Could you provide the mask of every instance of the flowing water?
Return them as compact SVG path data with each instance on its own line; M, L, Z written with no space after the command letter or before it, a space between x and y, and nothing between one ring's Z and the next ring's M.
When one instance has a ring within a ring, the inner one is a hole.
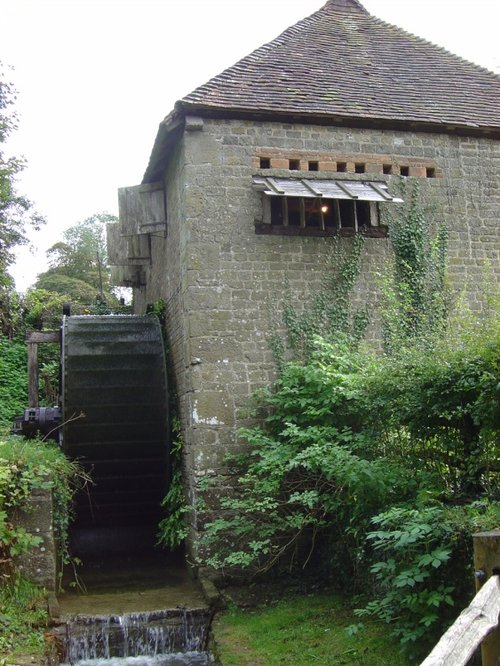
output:
M134 665L139 666L162 666L178 664L209 664L210 660L206 648L210 617L206 608L200 609L170 609L105 616L76 616L66 619L65 623L59 627L59 636L65 661L63 665L94 666Z
M64 666L204 666L213 663L207 651L208 636L212 614L199 588L188 575L184 566L170 562L167 568L162 559L158 562L141 560L125 563L116 562L110 576L110 562L103 568L99 566L93 569L89 566L85 572L86 593L69 592L59 595L58 602L57 625L52 631L52 639Z
M207 653L193 652L188 652L184 653L179 653L163 655L159 655L154 657L133 657L121 658L101 659L81 660L75 663L71 666L208 666L213 664L213 660ZM67 663L60 666L69 666Z

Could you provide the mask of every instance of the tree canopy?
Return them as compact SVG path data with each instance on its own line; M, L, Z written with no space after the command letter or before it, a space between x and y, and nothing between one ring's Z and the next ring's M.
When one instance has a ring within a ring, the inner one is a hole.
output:
M14 334L13 318L17 316L16 310L19 300L14 290L14 282L8 271L15 258L14 252L16 247L29 243L29 231L38 229L43 222L43 218L34 211L32 202L24 196L20 195L16 189L16 178L26 165L22 158L7 155L5 148L8 138L17 127L15 114L13 108L16 96L12 84L7 80L5 68L0 61L0 329L2 334L10 336Z
M19 157L7 156L4 148L7 140L10 135L17 127L15 114L12 109L15 99L15 92L12 85L6 80L4 67L0 62L0 286L12 286L12 279L8 274L8 269L14 260L14 249L18 246L29 242L29 230L39 228L43 221L42 217L34 212L32 202L16 191L16 177L25 167L25 161Z
M105 231L105 223L117 221L117 217L106 213L97 213L87 218L63 232L62 240L55 243L47 252L50 268L46 271L40 274L35 284L35 288L42 289L65 295L75 302L79 303L90 304L96 301L111 303L115 301L110 282L110 269L108 264Z

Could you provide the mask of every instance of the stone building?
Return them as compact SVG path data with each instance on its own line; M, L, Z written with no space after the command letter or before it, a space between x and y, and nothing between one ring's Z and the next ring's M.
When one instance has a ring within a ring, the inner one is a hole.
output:
M358 228L366 234L360 289L361 298L375 298L375 274L389 251L384 220L401 178L419 178L422 200L449 229L451 275L457 285L465 285L472 297L486 259L499 277L500 157L500 77L369 14L357 0L329 0L323 7L180 100L160 125L142 185L120 190L120 224L110 229L110 256L117 283L133 287L135 312L140 313L159 298L164 300L185 445L186 485L191 500L196 497L196 478L222 470L224 452L236 444L240 410L255 388L272 381L275 369L267 338L271 326L270 303L282 295L285 283L298 299L317 283L334 234L351 237ZM191 541L196 544L197 516L193 516Z

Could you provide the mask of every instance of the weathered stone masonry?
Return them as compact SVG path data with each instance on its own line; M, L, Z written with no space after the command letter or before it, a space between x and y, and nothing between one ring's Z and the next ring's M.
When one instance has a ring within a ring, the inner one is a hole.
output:
M286 283L299 301L318 284L332 239L255 235L255 221L262 218L262 194L252 189L252 174L283 175L283 171L256 168L256 156L274 151L301 151L305 154L366 155L396 155L435 164L440 177L420 179L422 201L435 222L446 222L450 232L450 273L455 288L465 287L473 304L486 260L499 278L500 243L497 226L500 215L500 191L497 175L500 171L500 143L491 139L440 134L348 128L205 118L186 128L165 175L168 227L166 238L153 235L151 267L147 269L146 286L135 290L135 310L142 313L148 304L162 297L167 303L168 331L184 429L186 481L190 500L196 499L196 477L223 472L225 452L237 445L237 431L242 422L240 411L256 388L273 380L275 369L267 338L272 326L271 307L282 295ZM376 272L382 269L389 250L387 238L366 239L359 298L370 302L376 299ZM397 176L379 175L394 189Z

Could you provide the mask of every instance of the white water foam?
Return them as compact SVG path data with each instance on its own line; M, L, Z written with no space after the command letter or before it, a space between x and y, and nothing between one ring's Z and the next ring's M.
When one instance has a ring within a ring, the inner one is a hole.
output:
M172 654L158 655L151 657L146 656L119 658L82 660L71 664L61 664L61 666L208 666L213 663L213 659L206 653L194 652L186 652Z

